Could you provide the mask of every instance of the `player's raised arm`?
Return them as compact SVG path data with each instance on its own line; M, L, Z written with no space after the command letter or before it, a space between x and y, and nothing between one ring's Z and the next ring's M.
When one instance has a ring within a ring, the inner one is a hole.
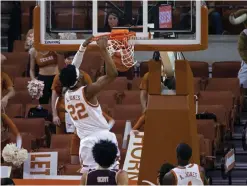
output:
M72 65L77 66L75 67L79 69L79 68L82 62L83 58L86 48L91 41L93 37L92 35L91 37L90 37L84 41L83 45L82 43L79 49L73 59L72 64Z
M87 99L87 100L91 100L93 98L107 85L114 81L118 74L116 67L107 49L107 43L108 41L106 37L102 37L97 41L98 47L99 45L101 55L103 58L105 62L106 71L106 75L103 76L99 78L96 82L92 84L87 86L85 89L85 95Z

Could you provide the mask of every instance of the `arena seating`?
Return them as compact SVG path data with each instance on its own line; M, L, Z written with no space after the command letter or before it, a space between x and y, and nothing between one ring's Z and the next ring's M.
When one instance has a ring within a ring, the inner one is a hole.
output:
M213 161L210 156L215 156L216 152L220 150L227 132L234 132L234 124L239 116L243 106L243 92L239 84L237 77L237 73L240 67L240 62L214 62L212 66L212 78L210 78L208 62L191 61L190 63L194 76L194 90L199 99L198 113L204 112L213 113L217 116L217 121L211 120L197 120L198 130L198 136L200 147L200 151L202 162L207 161ZM46 141L49 137L46 131L46 121L43 119L32 119L28 118L28 111L37 105L38 101L31 98L28 93L26 86L30 78L25 76L25 72L29 57L27 52L23 52L23 42L15 41L15 51L11 53L4 53L8 59L3 66L3 71L7 73L13 80L16 92L15 97L9 101L6 111L21 132L23 139L23 146L30 151L36 151L40 152L51 151L57 151L59 164L58 166L59 174L64 175L75 175L79 174L77 171L81 166L71 164L69 152L71 135L61 135L51 134L50 147ZM147 62L142 62L140 66L139 77L125 78L127 77L118 77L115 81L105 88L105 90L99 93L98 99L102 109L114 118L117 121L112 130L117 136L119 143L119 147L122 147L124 133L126 120L131 120L132 127L142 114L139 86L143 76L148 70ZM84 70L89 73L92 79L96 80L104 62L97 52L87 52L81 67ZM126 149L121 149L121 166L123 165ZM61 69L64 65L64 60L63 56L59 56L59 68ZM41 105L51 113L51 106L50 105ZM13 135L10 141L15 141Z

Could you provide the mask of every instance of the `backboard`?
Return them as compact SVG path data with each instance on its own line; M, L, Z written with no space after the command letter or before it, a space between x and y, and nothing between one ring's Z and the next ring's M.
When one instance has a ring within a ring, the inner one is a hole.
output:
M89 1L39 1L34 10L34 47L39 50L62 51L74 51L78 50L80 44L83 43L84 39L92 35L104 34L115 28L124 28L136 32L137 38L133 41L135 44L135 51L190 51L203 50L207 48L208 36L208 19L207 8L199 1L178 1L174 0L170 1L149 1L145 0L119 1L100 1L93 0ZM73 39L61 39L58 33L76 33L77 38ZM117 24L111 22L115 17L118 17ZM113 18L107 16L108 12L112 12ZM95 43L91 43L90 48L95 49ZM111 29L107 23L113 26Z

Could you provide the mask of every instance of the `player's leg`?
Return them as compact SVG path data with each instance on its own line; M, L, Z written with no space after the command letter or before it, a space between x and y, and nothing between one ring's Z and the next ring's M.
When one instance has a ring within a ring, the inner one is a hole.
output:
M81 151L80 155L81 171L79 172L84 173L90 171L88 170L96 169L98 166L93 157L92 152L92 147L88 147L84 146Z

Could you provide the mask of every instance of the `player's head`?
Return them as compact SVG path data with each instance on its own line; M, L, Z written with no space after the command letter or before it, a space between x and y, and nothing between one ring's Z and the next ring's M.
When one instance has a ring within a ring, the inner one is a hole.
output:
M71 64L73 60L76 53L77 52L68 52L64 54L65 64L67 65Z
M100 167L104 168L108 168L116 161L117 157L118 150L116 144L108 140L100 140L100 141L96 143L92 149L93 157L95 161Z
M177 147L176 151L177 155L178 164L184 166L188 164L190 159L192 155L192 151L191 147L187 144L183 143L180 143Z
M64 68L61 70L59 78L62 85L64 87L71 89L73 89L80 86L80 79L82 78L80 73L78 69L73 65L70 64L68 65Z
M116 27L119 25L119 20L120 22L119 18L120 18L118 13L115 11L109 11L107 15L106 22L106 26L107 26L111 27L109 28Z
M168 163L164 163L160 168L158 178L158 183L159 185L163 185L162 181L164 176L174 168L174 166L173 165Z

